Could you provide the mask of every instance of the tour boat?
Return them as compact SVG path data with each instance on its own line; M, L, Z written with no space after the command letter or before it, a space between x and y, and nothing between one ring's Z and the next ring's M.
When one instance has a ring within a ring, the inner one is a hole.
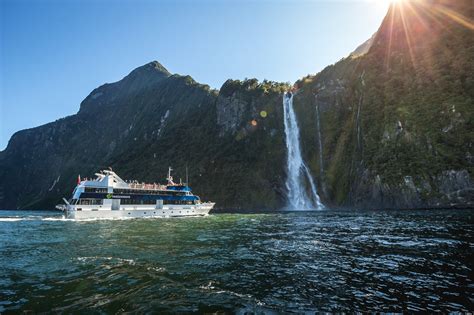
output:
M63 199L65 203L55 207L65 212L66 218L75 219L104 218L126 218L161 217L206 216L216 203L210 202L201 202L199 196L193 194L190 187L186 184L180 183L174 183L170 167L168 172L167 185L139 183L135 181L124 181L114 172L110 169L95 174L97 178L90 180L81 180L79 175L77 185L70 200Z

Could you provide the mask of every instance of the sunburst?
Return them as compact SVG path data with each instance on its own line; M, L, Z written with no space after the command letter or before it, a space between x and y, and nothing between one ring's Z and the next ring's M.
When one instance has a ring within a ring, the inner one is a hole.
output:
M416 58L414 46L416 44L415 39L424 40L425 36L436 36L436 30L446 29L450 25L459 25L470 30L474 30L474 23L472 19L462 14L451 7L439 3L435 4L425 0L378 0L386 3L390 3L389 17L388 44L386 55L385 65L389 68L389 61L395 33L402 34L403 40L407 46L412 65L416 68ZM396 30L395 27L401 27L401 30ZM394 23L395 19L399 23Z

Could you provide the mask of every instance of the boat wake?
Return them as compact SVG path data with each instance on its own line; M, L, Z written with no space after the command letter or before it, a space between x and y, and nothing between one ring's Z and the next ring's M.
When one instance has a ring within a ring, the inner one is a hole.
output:
M34 221L59 222L85 222L108 221L126 221L130 220L153 219L161 219L159 220L170 219L176 220L179 219L188 219L195 218L198 216L176 217L161 217L157 216L153 217L154 216L148 217L136 217L138 218L131 217L109 218L81 218L71 219L64 216L51 217L39 216L16 216L12 217L0 217L0 222L11 222Z
M11 222L32 221L75 221L72 219L67 219L63 216L57 217L53 217L33 216L26 216L24 217L17 216L13 217L0 217L0 222Z

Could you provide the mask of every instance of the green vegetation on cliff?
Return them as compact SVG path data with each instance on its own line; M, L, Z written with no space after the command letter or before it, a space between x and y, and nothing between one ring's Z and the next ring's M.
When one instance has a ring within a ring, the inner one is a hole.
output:
M298 121L304 158L314 175L322 199L328 206L376 207L474 206L473 168L474 110L474 47L472 2L466 0L404 1L392 7L368 47L328 67L316 75L303 78L295 84L294 106ZM189 166L191 187L205 199L216 201L219 208L277 209L285 205L286 151L283 121L282 93L290 88L289 84L251 79L242 81L228 80L218 92L196 82L189 76L172 75L157 61L136 69L120 81L97 88L81 103L79 113L39 127L18 132L11 139L6 150L0 152L0 208L51 208L64 196L69 196L78 174L91 177L97 170L111 166L124 178L142 181L162 181L170 164L176 171L176 177L184 177L185 167Z

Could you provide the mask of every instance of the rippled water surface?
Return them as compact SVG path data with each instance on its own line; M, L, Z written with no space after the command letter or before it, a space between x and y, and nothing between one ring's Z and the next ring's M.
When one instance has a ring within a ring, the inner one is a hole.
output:
M50 212L22 212L0 211L0 312L25 310L65 312L84 310L96 312L209 312L218 311L241 313L247 312L266 313L288 311L300 312L317 310L322 311L472 311L474 303L473 263L474 259L473 210L436 211L334 211L263 214L217 214L202 218L152 219L77 222L64 220L57 214Z

